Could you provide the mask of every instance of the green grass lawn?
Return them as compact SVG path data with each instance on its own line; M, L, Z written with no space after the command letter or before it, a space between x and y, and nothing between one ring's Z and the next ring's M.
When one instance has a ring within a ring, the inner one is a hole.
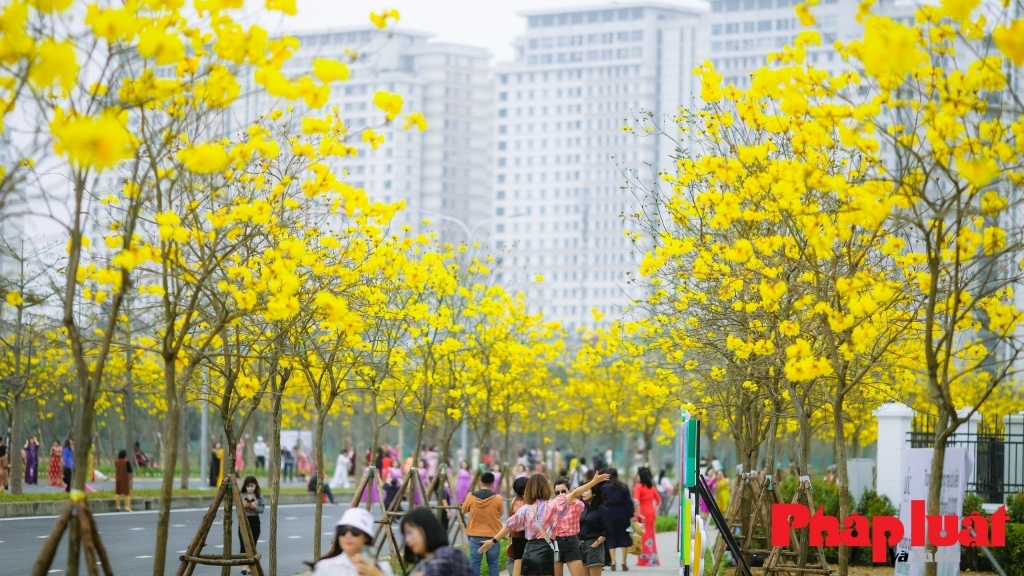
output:
M656 533L669 532L675 532L677 528L677 518L670 516L658 516L655 523L655 529Z

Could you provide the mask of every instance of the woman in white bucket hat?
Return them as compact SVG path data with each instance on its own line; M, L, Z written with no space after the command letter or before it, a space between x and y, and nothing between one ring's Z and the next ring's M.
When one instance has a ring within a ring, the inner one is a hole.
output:
M394 576L389 563L375 564L374 559L364 558L362 554L364 546L372 546L375 522L371 512L361 508L348 508L336 525L336 537L329 552L313 565L313 576Z

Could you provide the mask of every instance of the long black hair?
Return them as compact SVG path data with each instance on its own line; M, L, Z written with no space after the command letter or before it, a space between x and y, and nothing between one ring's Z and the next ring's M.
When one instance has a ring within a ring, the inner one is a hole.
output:
M592 497L588 503L588 501L584 501L588 509L595 509L606 504L606 498L600 483L591 488Z
M640 467L638 471L639 481L642 485L648 488L654 488L652 474L648 467Z
M619 479L617 468L609 467L603 471L611 476L608 482L608 486L612 489L629 494L629 487Z
M412 509L402 517L400 528L403 534L407 525L421 529L424 535L426 550L431 553L442 547L449 545L446 532L435 515L429 508L420 506ZM403 550L404 558L407 564L413 565L421 559L408 545L403 543Z
M243 493L246 486L250 484L255 485L255 489L254 493L256 497L261 497L261 490L258 482L255 476L249 475L243 481L241 486Z

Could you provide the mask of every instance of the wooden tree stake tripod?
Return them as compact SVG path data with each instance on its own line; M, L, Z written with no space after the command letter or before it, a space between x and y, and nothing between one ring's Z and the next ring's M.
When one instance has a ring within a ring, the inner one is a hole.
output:
M449 541L454 546L457 539L468 546L469 542L467 534L465 519L460 506L453 502L444 503L445 490L454 497L455 492L452 488L447 466L442 464L437 475L431 482L426 491L428 506L437 511L439 519L444 510L454 511L456 522L449 524ZM429 505L429 497L437 493L437 505Z
M218 566L253 566L255 576L265 576L260 561L261 555L255 552L255 542L246 518L235 476L232 474L220 487L214 500L202 520L197 532L184 555L179 556L180 564L175 576L191 576L197 565ZM206 541L221 504L229 489L230 491L245 554L231 554L230 549L225 549L223 555L202 554L202 548L206 546Z
M106 576L114 576L106 550L99 536L95 521L84 495L77 500L73 500L66 503L54 526L46 540L38 558L31 571L31 576L43 576L49 572L64 532L70 528L72 522L78 522L81 546L84 552L86 573L90 576L98 576L97 564L100 564Z

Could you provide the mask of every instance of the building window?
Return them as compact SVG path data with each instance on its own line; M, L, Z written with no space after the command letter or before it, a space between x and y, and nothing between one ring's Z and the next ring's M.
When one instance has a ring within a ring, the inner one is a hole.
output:
M739 23L728 23L725 30L726 34L735 34L739 33Z
M758 21L757 26L757 32L772 31L772 24L771 20L761 20L763 21Z
M751 33L755 31L755 23L754 21L750 21L748 22L744 22L743 25L743 29L744 33Z
M740 7L740 0L726 0L726 11L729 12L739 11Z
M724 0L716 0L711 2L712 12L717 13L723 12L724 4ZM768 0L769 2L772 0Z
M632 32L632 41L637 42L638 42L642 41L643 37L643 31L641 30L637 30Z
M721 24L713 24L712 27L712 35L721 35L723 31L723 25ZM769 24L770 26L770 21Z
M499 109L498 112L498 116L501 117L507 117L507 109Z
M758 8L764 10L768 10L773 8L773 0L758 0Z

